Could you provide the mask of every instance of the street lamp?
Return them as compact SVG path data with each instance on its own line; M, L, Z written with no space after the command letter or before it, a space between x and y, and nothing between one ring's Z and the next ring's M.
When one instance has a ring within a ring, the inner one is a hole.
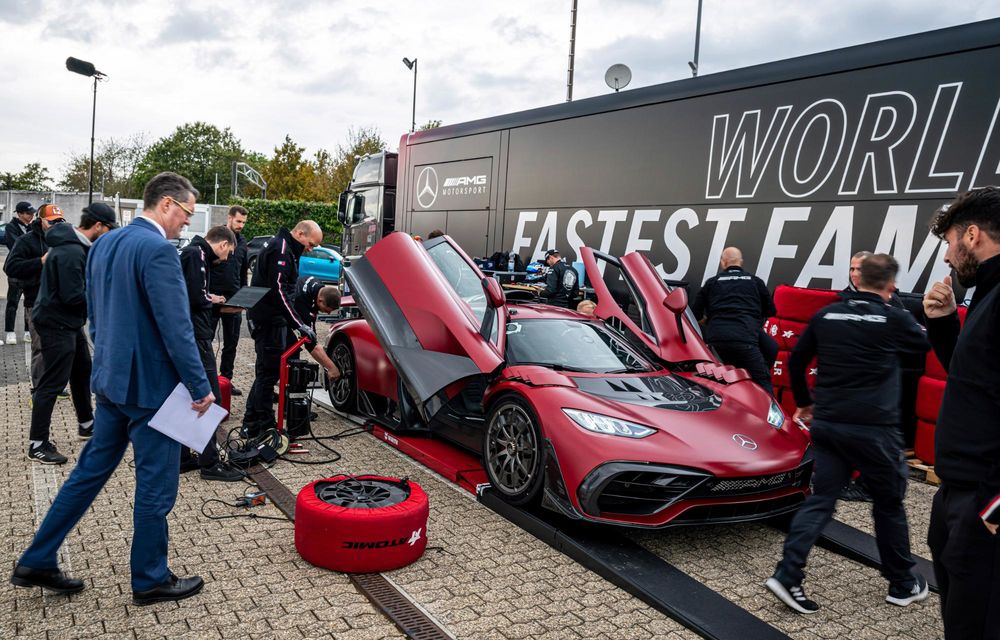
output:
M94 187L94 139L96 120L96 104L97 82L106 78L106 74L98 71L92 63L77 59L69 56L66 61L66 67L69 71L94 78L93 93L92 124L89 175L89 186L88 205L92 204Z
M415 57L412 61L405 57L401 60L407 68L413 71L414 84L413 93L412 122L411 127L411 132L415 132L415 105L417 82L417 60Z

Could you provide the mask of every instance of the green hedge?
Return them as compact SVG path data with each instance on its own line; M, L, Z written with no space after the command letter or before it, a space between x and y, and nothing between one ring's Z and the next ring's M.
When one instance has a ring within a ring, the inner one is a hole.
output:
M287 200L268 200L249 198L230 198L229 205L240 205L248 210L248 218L243 234L247 239L263 235L273 235L280 227L284 226L291 230L298 221L309 219L316 221L324 231L324 243L339 243L342 229L337 217L337 205L331 203L311 202Z

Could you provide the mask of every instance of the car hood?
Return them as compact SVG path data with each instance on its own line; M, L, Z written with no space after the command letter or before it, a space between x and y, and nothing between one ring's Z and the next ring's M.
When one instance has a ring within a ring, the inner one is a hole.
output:
M648 376L628 376L572 377L577 389L567 389L575 398L565 400L562 406L611 416L655 428L657 432L649 437L624 443L621 437L613 441L620 445L637 445L642 448L626 455L622 459L640 456L643 461L691 465L693 461L706 461L711 472L749 475L798 466L808 443L808 437L787 417L780 429L766 422L771 400L767 393L751 382L724 385L705 380L693 380L681 375L653 375Z

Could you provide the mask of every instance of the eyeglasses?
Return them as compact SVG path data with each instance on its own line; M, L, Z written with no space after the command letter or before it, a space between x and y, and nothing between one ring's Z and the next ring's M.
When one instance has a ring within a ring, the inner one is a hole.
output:
M194 211L192 211L175 199L171 198L174 203L184 211L188 219L192 218L194 215Z

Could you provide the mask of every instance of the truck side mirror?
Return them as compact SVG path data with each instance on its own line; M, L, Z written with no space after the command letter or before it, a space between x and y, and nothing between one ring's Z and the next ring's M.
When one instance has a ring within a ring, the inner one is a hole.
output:
M345 191L340 194L338 203L337 218L342 225L347 225L347 212L348 192Z
M663 306L675 314L682 314L688 305L688 300L686 290L680 287L677 287L666 296L663 301Z

